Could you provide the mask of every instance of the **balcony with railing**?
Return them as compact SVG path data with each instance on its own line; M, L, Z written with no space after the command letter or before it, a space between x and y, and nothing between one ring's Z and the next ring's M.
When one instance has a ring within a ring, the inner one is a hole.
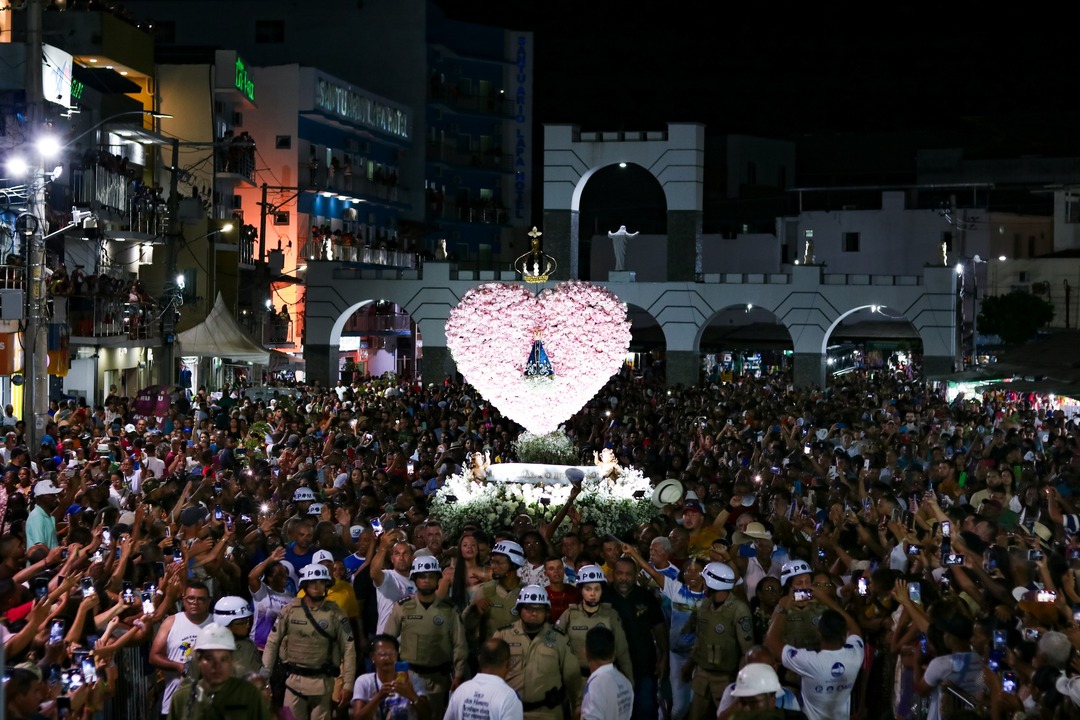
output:
M489 202L460 202L452 198L446 198L436 191L429 190L427 194L429 217L455 222L490 224L507 224L509 220L508 211Z
M495 115L507 119L515 117L516 111L513 99L509 97L504 93L463 93L457 84L433 80L430 85L428 99L433 103L445 105L459 112Z
M108 297L80 295L53 298L54 303L66 302L66 317L73 337L124 340L151 340L159 337L159 306L155 303L143 300L131 300L128 296L118 297Z
M165 235L168 225L168 215L164 199L160 194L136 182L126 173L108 169L100 164L74 170L71 185L73 203L80 207L89 207L104 215L103 219L115 221L120 226L114 229L154 236Z
M249 308L244 308L239 312L238 323L252 339L267 347L291 346L295 344L294 327L291 317L270 311L256 311Z
M218 149L215 156L215 169L218 179L239 179L256 186L255 171L256 165L254 148L244 144L238 146L226 145Z
M310 240L304 244L305 254L309 261L331 261L383 266L401 269L416 269L418 265L418 258L416 253L367 246L347 244L340 241L340 236L332 236L333 240L329 241L325 238Z
M505 154L498 148L492 148L486 151L462 151L453 143L435 141L427 143L427 161L435 161L463 167L491 170L507 173L513 172L513 156Z
M344 334L365 335L407 335L413 332L412 318L406 313L395 313L393 314L377 314L373 315L355 314L347 320L342 330Z
M307 179L309 189L320 192L330 192L346 196L388 202L400 202L401 189L399 185L396 171L376 171L372 178L352 173L350 166L332 166L328 169L323 162L309 166Z

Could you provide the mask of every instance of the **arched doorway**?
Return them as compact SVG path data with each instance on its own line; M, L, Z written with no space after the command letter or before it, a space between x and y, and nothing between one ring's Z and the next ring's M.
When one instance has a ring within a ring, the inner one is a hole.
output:
M709 381L748 374L755 375L788 368L793 348L792 338L786 326L768 309L751 304L724 307L716 312L702 328L698 340L698 346L702 361L703 380Z
M636 237L627 240L625 269L636 272L640 281L665 280L666 261L660 252L664 243L654 240L649 242L649 236L664 237L667 231L667 203L663 189L653 174L636 163L619 163L600 168L589 177L581 193L580 208L580 251L581 257L580 278L598 281L608 281L608 273L615 269L615 254L607 232L614 232L624 225L630 233L638 233ZM655 268L660 276L653 279L648 271Z
M900 369L921 360L923 345L918 329L905 317L885 306L872 305L853 309L842 315L833 323L825 337L826 382L837 376L857 370L870 370L887 368Z
M348 383L366 377L379 377L390 371L400 377L415 377L422 354L422 337L412 317L394 302L387 300L367 300L350 307L335 323L332 338L336 338L338 349L337 365L340 378Z

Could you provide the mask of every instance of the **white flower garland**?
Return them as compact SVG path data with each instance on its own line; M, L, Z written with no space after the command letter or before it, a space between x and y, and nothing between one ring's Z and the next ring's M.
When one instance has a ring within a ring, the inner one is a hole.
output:
M457 536L466 523L474 522L489 534L510 528L516 515L526 512L538 524L550 522L569 497L571 486L566 480L542 484L531 482L491 482L477 483L462 474L449 477L433 497L429 509L432 516L440 521L448 536ZM622 537L653 516L656 511L650 500L652 488L649 480L637 468L621 468L616 479L588 477L582 482L582 491L575 500L575 507L581 512L582 522L595 523L597 536L613 535ZM571 523L567 519L556 529L555 540L569 530Z

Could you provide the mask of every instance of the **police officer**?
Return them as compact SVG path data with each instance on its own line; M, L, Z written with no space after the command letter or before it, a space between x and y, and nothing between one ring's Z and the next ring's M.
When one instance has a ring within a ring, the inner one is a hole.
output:
M690 720L703 720L715 718L717 708L726 687L734 678L739 668L742 656L754 643L751 611L748 605L730 591L740 582L733 569L725 563L711 561L701 572L710 595L696 610L695 642L690 659L684 667L684 676L693 672L691 683L693 694L690 712Z
M600 602L603 587L607 580L602 568L596 565L587 565L578 569L578 587L583 602L570 605L555 624L556 629L566 635L572 650L578 659L581 675L587 678L590 674L588 658L586 652L586 634L594 627L608 628L614 634L615 650L614 660L620 672L628 678L634 677L626 637L620 618L610 604ZM576 702L580 703L581 698L575 698Z
M788 611L784 628L783 643L800 649L821 650L818 626L820 618L827 608L824 604L813 598L812 585L813 576L811 567L805 560L795 559L784 563L781 574L782 587L786 593L792 596L793 600Z
M399 601L391 610L385 632L398 638L400 645L400 657L409 663L409 669L420 677L424 682L433 718L443 718L449 692L462 683L466 677L468 652L464 626L451 602L435 597L442 572L439 561L434 556L420 556L413 559L409 578L416 585L417 595Z
M269 707L263 694L249 682L237 676L233 664L236 645L233 633L228 629L216 623L210 623L200 630L194 643L195 663L199 668L199 676L186 678L173 696L170 707L169 720L210 720L218 718L228 718L238 720L270 720L271 716Z
M282 609L268 638L263 652L263 673L268 674L280 658L286 671L285 703L295 717L316 720L329 720L332 716L332 693L335 677L342 674L343 688L353 687L356 667L356 653L349 619L335 603L325 599L331 580L329 571L321 564L309 564L300 571L300 586L306 593ZM339 703L344 708L350 701L349 693L344 692Z
M481 643L494 635L496 631L511 624L516 621L516 606L521 586L516 570L526 562L524 553L519 543L504 540L496 543L490 552L490 565L492 580L482 583L476 593L473 602L465 611L467 625L474 619L479 618L479 639Z
M582 683L579 665L566 638L547 622L550 604L545 588L538 585L528 585L520 589L516 603L519 619L511 625L496 632L494 637L504 639L510 647L510 669L506 681L519 695L522 701L525 720L562 720L567 700L580 697Z
M212 622L230 631L234 639L234 649L232 653L232 664L235 677L246 678L249 674L259 672L262 667L262 654L249 638L253 617L252 609L246 599L236 596L226 596L217 601L211 614ZM191 663L188 669L188 677L195 679L200 678L200 668L198 663Z

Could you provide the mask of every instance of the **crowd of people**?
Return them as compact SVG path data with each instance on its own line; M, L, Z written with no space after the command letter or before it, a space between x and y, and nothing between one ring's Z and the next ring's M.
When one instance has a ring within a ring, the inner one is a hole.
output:
M433 494L480 451L493 463L514 462L517 427L463 384L368 379L331 388L298 387L271 400L248 400L242 391L177 396L165 417L139 417L131 400L111 396L99 407L58 405L39 447L27 448L19 425L5 423L0 501L0 638L5 666L4 709L6 718L351 718L355 720L605 719L668 720L763 717L848 718L1066 718L1080 716L1080 509L1076 419L1057 397L999 392L952 399L913 372L859 371L831 379L827 390L795 389L781 373L682 388L624 369L564 427L587 463L602 449L652 479L654 518L619 535L599 535L574 507L577 490L549 523L524 513L493 535L471 522L451 538L428 508Z

